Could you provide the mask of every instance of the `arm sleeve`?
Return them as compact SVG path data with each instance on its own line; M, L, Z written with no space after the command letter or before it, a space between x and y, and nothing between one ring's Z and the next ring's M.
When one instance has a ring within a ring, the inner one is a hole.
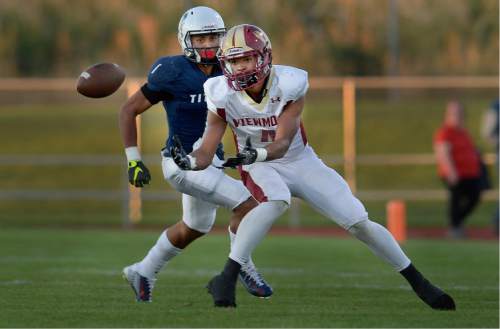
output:
M146 98L154 105L160 101L171 99L173 98L172 87L178 76L178 71L172 60L168 57L163 57L156 61L152 66L149 72L147 83L140 88Z
M287 70L283 77L282 81L280 82L282 90L284 91L284 97L286 102L293 102L297 100L305 95L307 91L309 86L308 81L308 75L306 71L296 68Z
M208 110L216 114L220 117L226 121L225 113L224 108L225 110L225 88L220 84L225 82L215 79L217 78L213 78L207 80L204 84L204 91Z
M151 104L155 104L161 101L171 99L174 97L169 92L163 91L155 91L150 88L147 82L141 88L141 90L145 97Z
M213 102L208 94L206 94L206 101L208 110L212 112L216 113L217 108L215 104Z
M308 78L308 74L306 71L302 71L301 73L300 79L297 79L298 81L299 82L292 100L294 101L302 97L306 94L309 87Z

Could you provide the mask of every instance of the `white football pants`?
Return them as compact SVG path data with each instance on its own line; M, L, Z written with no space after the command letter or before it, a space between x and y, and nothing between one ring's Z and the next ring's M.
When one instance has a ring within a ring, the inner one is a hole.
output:
M227 175L220 169L210 166L204 170L198 171L183 171L177 166L172 158L163 156L162 163L162 167L164 178L178 191L182 193L183 217L182 219L187 226L192 229L204 233L208 233L212 227L215 220L217 207L222 206L232 210L252 196L242 183L242 182ZM216 160L220 163L220 159Z

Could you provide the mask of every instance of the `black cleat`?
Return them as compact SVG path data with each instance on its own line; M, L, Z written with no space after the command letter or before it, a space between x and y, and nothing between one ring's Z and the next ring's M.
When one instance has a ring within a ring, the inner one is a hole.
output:
M419 285L416 289L414 289L419 298L432 308L438 310L443 310L452 311L456 310L455 303L451 296L450 296L437 287L432 284L425 278Z
M208 293L212 295L215 307L236 307L235 298L235 288L236 282L231 282L221 274L219 274L211 279L207 285Z

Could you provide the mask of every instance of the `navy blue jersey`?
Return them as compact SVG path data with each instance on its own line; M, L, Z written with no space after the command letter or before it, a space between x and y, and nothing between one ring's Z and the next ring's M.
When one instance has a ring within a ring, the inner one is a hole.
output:
M153 103L161 100L165 109L168 123L169 133L165 145L168 151L172 145L172 135L178 135L187 153L192 152L192 145L202 136L206 126L207 108L203 87L204 82L209 78L221 75L222 73L219 65L215 65L212 73L209 77L201 71L196 64L190 61L183 55L164 57L157 60L153 65L148 75L148 79L147 84L142 89L146 97ZM223 158L222 144L220 145L217 151L218 158Z

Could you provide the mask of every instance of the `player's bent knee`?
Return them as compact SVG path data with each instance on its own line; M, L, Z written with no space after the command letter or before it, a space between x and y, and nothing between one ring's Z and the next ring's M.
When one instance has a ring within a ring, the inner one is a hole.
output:
M368 219L364 219L360 221L347 228L348 231L355 236L361 232L363 232L369 229L370 223L373 223Z
M186 225L184 225L182 230L181 231L182 237L186 242L190 242L206 234L205 232L201 232L197 230L191 228Z
M205 233L195 230L189 227L183 222L180 222L167 231L167 235L171 243L178 248L184 249L187 246L192 242L198 238L204 235Z
M258 206L258 202L252 197L249 198L243 202L233 209L233 213L238 217L240 218L240 219L246 215L249 211Z
M199 214L194 218L183 218L183 222L186 226L188 228L191 230L199 232L203 234L209 233L212 228L215 221L215 212L214 214L210 213L205 213L207 214Z

